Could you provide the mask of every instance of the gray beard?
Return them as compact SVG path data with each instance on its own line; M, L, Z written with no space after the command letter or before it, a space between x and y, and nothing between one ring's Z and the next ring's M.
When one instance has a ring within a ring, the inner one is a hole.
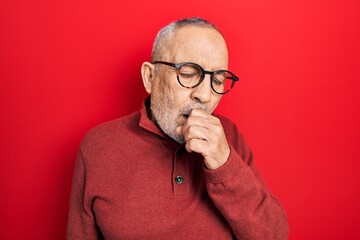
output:
M184 137L177 134L175 129L182 124L178 125L177 120L185 115L189 115L193 109L200 109L207 110L205 105L198 103L189 104L181 108L181 109L177 114L173 114L169 112L164 109L163 105L151 102L150 108L152 121L168 136L175 141L179 143L185 143ZM167 102L164 105L167 106L167 109L172 109L173 107L171 103Z

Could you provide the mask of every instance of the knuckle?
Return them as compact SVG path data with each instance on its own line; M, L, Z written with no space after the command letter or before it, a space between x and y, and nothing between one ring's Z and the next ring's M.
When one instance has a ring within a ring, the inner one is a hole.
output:
M192 108L192 113L196 114L200 112L200 109L196 108L194 108L193 110Z
M213 120L215 124L220 124L221 126L221 122L219 118L213 117Z
M194 126L189 126L188 129L188 134L192 136L195 134L196 134L196 127Z
M186 144L186 149L189 150L193 150L193 141L191 138Z
M189 117L187 120L187 125L192 125L194 120L193 117Z

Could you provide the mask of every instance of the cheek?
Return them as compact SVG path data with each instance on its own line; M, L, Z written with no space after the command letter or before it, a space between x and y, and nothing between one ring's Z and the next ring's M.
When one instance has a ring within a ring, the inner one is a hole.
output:
M156 96L156 99L164 101L163 100L168 97L167 96L169 92L168 88L165 81L161 78L157 78L154 83L152 87L151 95Z
M177 91L175 91L173 97L174 95L174 102L177 107L181 107L191 102L191 95L189 90L184 88L180 86L181 88L182 89L177 89Z
M167 84L164 90L165 91L164 94L166 94L174 107L177 108L181 107L182 106L186 103L187 103L191 100L190 96L190 92L188 89L184 88L178 83L177 79L168 79L172 82L169 82L169 84Z
M216 108L218 105L220 101L222 96L220 95L215 95L213 99L210 106L209 106L211 110L212 113Z
M157 90L163 94L169 96L173 96L176 91L176 85L174 84L176 80L177 79L173 79L167 72L164 72L159 78L157 82Z

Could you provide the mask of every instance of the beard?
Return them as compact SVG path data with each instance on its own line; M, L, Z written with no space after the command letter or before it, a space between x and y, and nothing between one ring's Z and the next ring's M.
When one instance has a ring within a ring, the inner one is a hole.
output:
M170 97L168 93L152 93L151 98L150 107L153 119L153 120L164 133L168 136L174 140L179 143L184 143L184 137L177 134L176 129L177 127L181 126L186 122L187 118L193 109L200 109L204 110L208 112L206 105L202 104L198 102L192 102L185 104L183 104L180 108L176 108L174 102L173 98Z

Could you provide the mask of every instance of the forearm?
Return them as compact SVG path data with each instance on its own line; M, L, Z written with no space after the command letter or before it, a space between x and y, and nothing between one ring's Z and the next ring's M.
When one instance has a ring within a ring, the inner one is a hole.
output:
M249 162L250 165L244 162L234 149L231 149L232 152L227 162L221 168L214 170L206 170L207 182L207 190L209 195L218 209L228 222L238 239L288 239L288 225L285 213L280 203L274 198L261 179L252 163L252 158Z

